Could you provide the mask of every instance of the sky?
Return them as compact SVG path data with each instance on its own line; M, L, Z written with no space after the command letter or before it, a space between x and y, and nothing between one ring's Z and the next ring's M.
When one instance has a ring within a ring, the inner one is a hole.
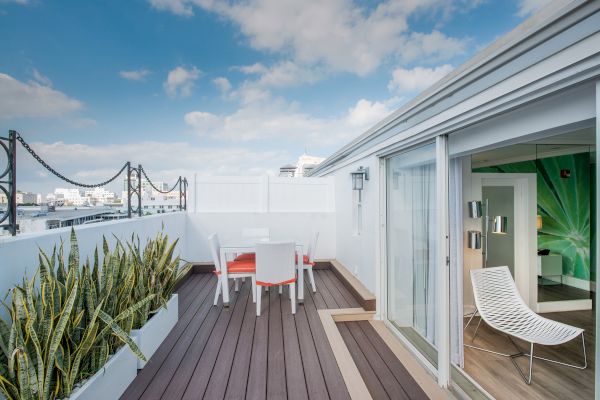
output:
M126 161L142 164L152 180L174 182L178 176L209 175L248 175L277 174L280 165L294 163L302 153L327 157L540 9L548 0L326 0L103 0L0 0L0 136L14 128L54 168L72 179L88 183L101 182L116 173ZM17 189L44 194L69 185L53 177L20 147L17 156ZM108 187L120 194L122 181ZM5 155L0 153L0 163L4 165Z

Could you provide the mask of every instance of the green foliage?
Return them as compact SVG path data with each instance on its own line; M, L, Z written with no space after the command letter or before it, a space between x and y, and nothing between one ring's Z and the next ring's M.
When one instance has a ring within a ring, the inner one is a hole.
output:
M596 204L590 200L594 192L595 180L591 179L590 170L590 153L581 153L521 162L477 169L473 172L488 172L521 173L530 172L537 173L537 191L538 213L542 218L542 229L538 231L538 248L548 249L554 254L560 254L563 258L563 274L581 279L590 280L593 276L590 253L593 249L592 232L590 224L591 204ZM561 178L560 172L564 169L568 169L571 174L569 178Z
M95 374L121 346L126 345L140 358L145 358L130 336L131 328L143 325L149 316L168 301L178 280L182 277L186 270L179 270L179 257L172 257L177 241L169 244L167 236L159 234L155 240L149 240L143 252L133 241L124 246L119 240L111 252L107 241L103 237L102 262L96 248L91 264L88 258L81 266L78 245L74 230L71 230L69 258L65 264L63 243L49 256L40 249L38 272L29 280L25 280L11 290L11 302L5 305L10 317L8 321L0 319L0 391L7 399L42 400L68 397L77 383Z
M179 256L174 257L174 250L179 240L169 243L168 236L161 233L154 239L148 241L142 252L138 240L133 238L129 244L131 260L136 277L134 292L137 300L153 293L154 298L147 308L139 312L134 322L134 328L139 328L145 324L150 316L155 313L168 302L178 281L186 274L191 266L179 268L180 260Z

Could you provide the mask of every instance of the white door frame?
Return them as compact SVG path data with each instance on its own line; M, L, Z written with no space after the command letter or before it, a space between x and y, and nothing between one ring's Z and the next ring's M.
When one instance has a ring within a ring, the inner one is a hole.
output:
M438 227L437 238L437 244L438 290L437 303L438 313L436 321L437 340L437 368L430 363L419 350L409 341L403 335L394 325L389 322L387 315L388 270L387 259L387 167L386 162L388 158L428 144L433 144L430 140L401 149L381 157L379 162L380 190L379 215L380 219L379 230L380 245L379 250L379 268L378 291L379 297L377 314L385 324L432 374L437 377L438 385L445 388L449 387L451 379L450 350L450 325L449 288L449 248L448 161L448 139L446 135L436 137L435 141L436 149L436 194L437 218L436 222Z
M536 227L537 205L537 186L535 173L472 173L471 188L471 200L482 200L482 186L505 186L514 188L514 220L508 223L514 225L514 247L515 251L514 274L515 282L520 294L531 309L537 311L537 232ZM481 268L482 260L479 256L479 265L472 264L469 268ZM471 304L467 299L464 304Z

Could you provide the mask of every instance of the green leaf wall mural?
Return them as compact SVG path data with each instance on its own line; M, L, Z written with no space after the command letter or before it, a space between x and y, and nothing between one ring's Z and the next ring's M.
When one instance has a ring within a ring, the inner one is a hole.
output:
M590 222L590 215L595 214L595 210L591 210L592 198L595 194L595 179L592 179L589 153L580 153L496 166L474 169L473 172L530 173L537 173L537 191L538 213L542 218L542 228L538 232L538 248L549 249L551 253L563 255L563 274L585 280L595 279L595 266L591 264L591 244L592 228ZM569 174L561 177L561 171L569 170Z

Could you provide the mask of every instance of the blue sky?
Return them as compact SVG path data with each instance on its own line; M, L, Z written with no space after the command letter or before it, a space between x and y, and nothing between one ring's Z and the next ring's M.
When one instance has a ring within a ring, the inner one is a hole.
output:
M0 0L0 109L0 132L17 129L48 162L69 176L89 183L103 180L128 160L143 164L155 179L171 181L181 174L226 175L276 173L280 165L295 161L306 149L309 154L326 157L529 16L547 1L541 0L491 1L442 0L366 1L336 0L246 0L242 2L207 0L58 1L40 0ZM19 152L19 189L45 193L64 184L49 176L28 156Z

